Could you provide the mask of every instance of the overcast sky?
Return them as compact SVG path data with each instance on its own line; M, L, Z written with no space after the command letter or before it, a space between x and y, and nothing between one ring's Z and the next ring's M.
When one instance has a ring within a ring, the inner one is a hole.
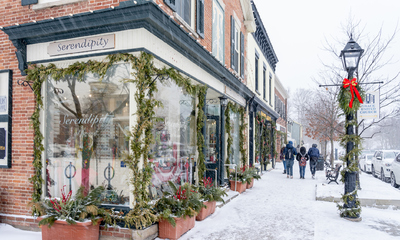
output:
M333 41L334 38L345 41L343 46L338 46L337 52L339 53L343 48L348 39L347 35L343 31L342 25L346 25L348 19L352 18L357 21L361 21L361 25L365 26L364 35L368 34L372 36L376 35L380 28L383 27L383 35L387 36L393 33L400 21L400 0L305 0L301 1L297 0L254 0L267 32L279 61L276 68L276 73L285 87L293 90L297 88L315 88L318 86L311 80L318 77L318 72L323 69L321 59L327 62L336 60L328 57L326 51L323 50L325 39ZM398 33L392 47L391 55L398 61L392 69L400 69L400 33ZM340 65L340 58L337 60ZM346 76L345 71L342 76ZM363 47L361 42L358 43Z

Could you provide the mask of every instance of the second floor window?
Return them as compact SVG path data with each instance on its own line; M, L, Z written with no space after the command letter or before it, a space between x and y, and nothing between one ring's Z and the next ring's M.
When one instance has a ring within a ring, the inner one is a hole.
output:
M212 54L222 63L224 63L224 11L223 9L217 0L213 0L213 9L212 30Z
M258 92L258 72L259 58L256 53L255 60L255 91Z
M263 68L263 99L266 100L266 70L267 69Z
M272 105L272 76L273 75L269 74L269 101L271 107Z
M185 22L191 26L192 26L192 1L194 0L179 0L181 1L176 1L176 11L177 13Z

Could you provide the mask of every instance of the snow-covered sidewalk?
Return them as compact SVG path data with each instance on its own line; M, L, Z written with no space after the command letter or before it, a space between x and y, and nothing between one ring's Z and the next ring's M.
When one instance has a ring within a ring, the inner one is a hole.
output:
M224 240L239 239L247 240L252 239L297 239L301 240L310 239L321 240L332 239L352 239L356 240L375 239L400 239L400 211L398 210L363 207L361 215L363 220L359 222L352 222L339 217L336 204L331 202L316 201L316 184L326 182L323 170L317 173L317 179L311 179L308 165L306 171L306 179L299 179L298 164L294 165L294 179L287 179L283 173L282 164L278 163L277 168L264 174L260 181L255 182L254 187L241 194L221 208L217 208L216 212L202 222L197 222L194 228L180 238L189 240L218 239Z
M186 240L251 240L255 239L282 240L304 240L308 239L325 240L351 239L356 240L377 239L394 240L400 238L400 210L363 207L361 212L362 222L352 222L339 217L336 204L332 202L316 201L316 185L328 182L323 171L317 171L317 179L311 179L308 165L306 171L306 179L299 179L298 164L294 165L294 179L287 179L286 175L282 174L282 164L278 163L277 168L269 172L265 172L260 181L254 182L254 187L236 197L234 192L230 192L231 200L226 204L216 210L214 214L201 222L196 222L195 227L179 239ZM391 187L387 184L364 173L361 179L361 185L368 196L376 196L383 194L387 197L400 191ZM32 232L15 229L8 225L0 224L0 239L23 240L36 240L41 239L41 233ZM344 186L331 183L328 188L338 188L334 192L338 193ZM368 188L367 185L377 185L377 188ZM362 179L367 176L367 180Z

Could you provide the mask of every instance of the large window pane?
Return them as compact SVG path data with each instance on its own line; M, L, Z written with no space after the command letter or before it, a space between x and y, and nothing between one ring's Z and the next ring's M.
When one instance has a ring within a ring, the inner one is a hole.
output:
M231 111L230 114L230 123L232 128L231 131L231 135L233 139L233 142L231 148L232 155L231 156L230 162L235 164L239 165L240 161L239 135L240 131L239 130L239 126L240 120L239 113L235 113Z
M196 131L195 100L192 96L185 94L183 90L172 82L166 82L162 83L158 83L158 91L155 96L156 99L161 101L163 105L155 110L157 119L153 131L154 139L154 143L151 147L152 158L150 161L154 163L154 171L152 181L151 192L154 198L161 195L161 191L164 191L168 186L167 182L170 181L180 184L191 181L192 175L192 161L196 148Z
M67 192L70 188L74 193L82 185L86 192L91 188L101 185L105 186L106 190L101 197L104 203L128 205L129 201L129 170L122 160L123 154L128 153L129 145L126 137L129 131L129 85L121 80L129 76L129 65L123 64L114 66L109 69L104 79L100 80L98 76L91 74L86 74L82 83L74 76L67 76L59 82L48 80L47 85L45 141L46 155L47 190L46 195L50 197L60 197L60 190L65 184Z

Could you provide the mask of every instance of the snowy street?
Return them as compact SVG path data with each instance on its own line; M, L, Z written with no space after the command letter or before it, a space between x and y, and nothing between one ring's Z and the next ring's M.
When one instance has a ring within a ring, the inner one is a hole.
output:
M353 222L340 218L335 202L316 201L316 185L327 188L319 194L324 195L343 190L343 185L327 184L323 171L317 171L315 180L311 178L308 165L306 169L305 179L299 179L298 162L294 166L294 179L288 179L283 173L282 164L278 163L276 169L264 173L261 180L255 182L254 187L241 194L226 204L221 208L217 208L215 213L201 222L196 221L195 227L179 239L186 240L246 240L259 239L284 240L305 239L324 240L352 239L356 240L377 239L393 240L400 238L400 210L375 208L371 207L362 207L362 222ZM372 195L382 195L386 198L399 199L400 189L395 189L388 184L384 183L368 174L362 173L360 177L363 188L359 195L365 195L368 199ZM23 231L4 224L0 224L0 240L35 240L41 239L41 233ZM374 186L368 190L367 186ZM377 190L372 192L372 188ZM229 195L234 194L230 191Z

